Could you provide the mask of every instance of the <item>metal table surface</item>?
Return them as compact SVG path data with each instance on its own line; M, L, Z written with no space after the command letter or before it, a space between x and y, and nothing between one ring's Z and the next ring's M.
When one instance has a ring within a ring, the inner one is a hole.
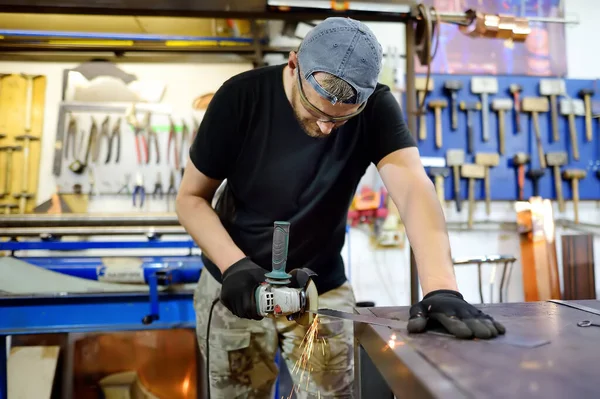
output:
M524 348L493 341L477 340L461 340L435 334L409 334L405 331L394 331L386 327L361 324L355 324L356 338L396 397L409 398L516 398L535 397L552 398L579 397L600 397L600 369L597 365L600 354L600 327L578 327L577 322L587 320L600 324L600 316L551 302L529 302L482 305L476 306L505 325L509 334L547 339L550 343L534 348ZM408 307L358 308L359 313L403 320L408 320ZM600 311L600 301L594 300L568 301L580 304Z

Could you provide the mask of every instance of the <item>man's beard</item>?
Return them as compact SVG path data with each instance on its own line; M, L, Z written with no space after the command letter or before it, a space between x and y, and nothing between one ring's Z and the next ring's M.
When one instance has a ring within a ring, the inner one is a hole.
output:
M325 138L330 136L333 132L333 131L328 134L323 134L319 127L314 120L309 119L301 117L297 111L302 105L299 102L299 95L297 86L293 84L292 91L292 106L294 115L303 131L309 136L315 138Z

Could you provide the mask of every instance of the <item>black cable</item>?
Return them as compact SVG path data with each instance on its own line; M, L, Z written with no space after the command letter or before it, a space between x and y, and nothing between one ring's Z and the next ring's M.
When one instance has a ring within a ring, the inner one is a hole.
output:
M210 399L211 395L210 388L210 358L209 354L210 352L210 330L213 311L215 305L221 299L218 297L213 300L210 308L207 326L206 337L206 358L205 365L206 373L207 393L207 399Z

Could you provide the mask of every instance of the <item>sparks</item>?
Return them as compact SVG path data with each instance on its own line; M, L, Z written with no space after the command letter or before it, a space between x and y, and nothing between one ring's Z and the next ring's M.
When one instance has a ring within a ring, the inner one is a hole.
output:
M291 399L294 390L298 391L300 385L305 383L305 389L308 390L310 379L310 374L313 370L313 368L307 369L309 366L310 358L312 355L315 348L315 342L320 343L323 355L325 355L325 348L326 342L324 338L318 336L319 318L317 314L308 329L300 345L302 352L300 357L296 362L291 372L296 374L300 373L300 380L297 385L293 385L291 394L286 399ZM304 382L305 374L306 372L306 379ZM320 392L318 392L318 396L320 397Z

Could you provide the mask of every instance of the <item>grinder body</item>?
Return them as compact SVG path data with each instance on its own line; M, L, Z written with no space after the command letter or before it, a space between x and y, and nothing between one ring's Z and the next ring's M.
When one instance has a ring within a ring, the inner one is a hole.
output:
M289 320L293 320L302 325L309 325L314 320L314 313L318 308L318 293L312 277L316 274L309 269L305 268L294 269L288 274L286 270L290 224L286 222L275 222L274 227L272 259L272 271L265 274L266 279L264 283L257 287L255 294L255 300L258 312L261 316L274 318L284 316Z

